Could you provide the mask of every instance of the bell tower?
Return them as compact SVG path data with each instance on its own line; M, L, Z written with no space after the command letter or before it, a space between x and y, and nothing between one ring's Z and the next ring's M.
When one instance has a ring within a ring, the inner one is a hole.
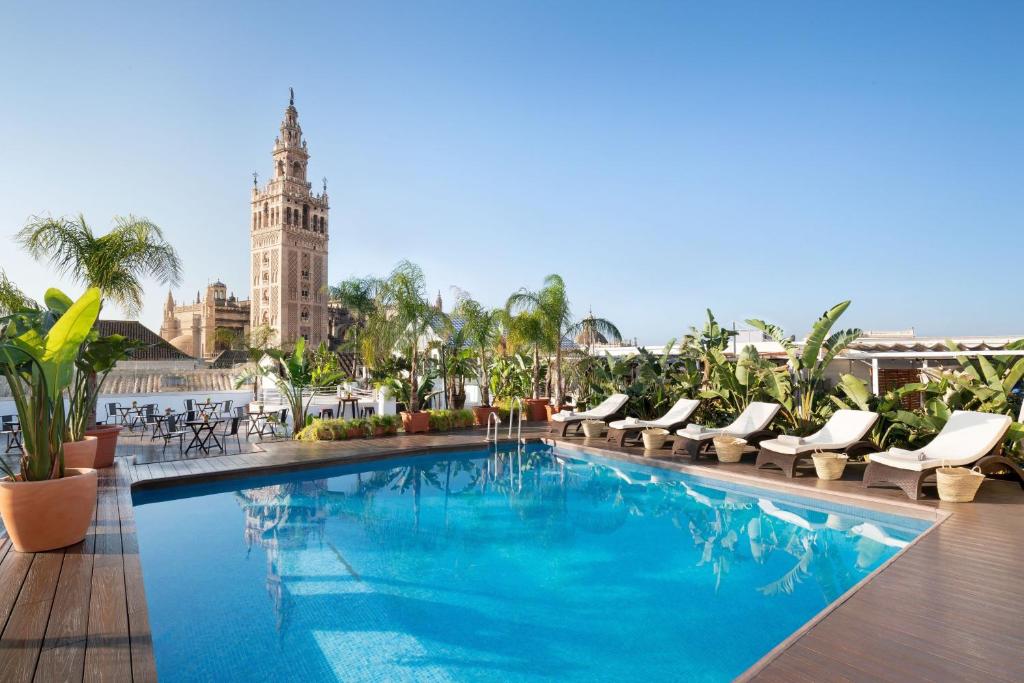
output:
M273 170L271 179L263 188L259 187L257 174L253 174L251 229L251 299L250 330L263 327L272 329L271 343L286 345L293 343L302 335L309 346L316 346L328 336L327 275L328 224L329 205L325 179L322 193L315 195L307 178L309 154L298 120L298 114L294 104L294 93L290 88L290 98L273 149Z

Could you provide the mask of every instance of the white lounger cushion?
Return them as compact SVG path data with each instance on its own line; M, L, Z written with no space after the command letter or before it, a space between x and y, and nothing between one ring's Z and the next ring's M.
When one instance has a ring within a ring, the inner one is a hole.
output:
M762 442L761 447L775 452L793 455L818 450L839 450L847 447L862 439L878 418L878 414L870 411L850 410L843 409L835 412L821 430L809 436L803 438L799 445L783 442L777 439Z
M676 434L697 441L704 441L722 434L728 434L732 436L743 437L766 428L781 408L780 403L752 402L744 410L731 424L723 428L706 428L700 433L696 433L683 429L677 430Z
M622 430L629 429L662 428L667 429L687 420L699 405L700 401L691 399L679 399L664 416L655 420L641 420L630 418L609 423L609 428Z
M614 394L591 410L578 413L570 412L562 412L556 413L551 416L552 421L563 422L589 420L587 419L604 420L618 412L628 400L628 396L624 394Z
M920 471L946 465L956 467L972 464L988 453L999 443L1012 423L1011 416L969 411L954 411L943 428L928 445L915 451L896 449L871 455L871 461L900 469Z

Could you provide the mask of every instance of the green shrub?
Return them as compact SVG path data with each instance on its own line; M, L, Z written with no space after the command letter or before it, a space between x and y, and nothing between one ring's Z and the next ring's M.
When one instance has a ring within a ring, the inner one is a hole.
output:
M452 427L452 411L444 409L432 410L428 411L430 415L430 429L433 431L449 431Z

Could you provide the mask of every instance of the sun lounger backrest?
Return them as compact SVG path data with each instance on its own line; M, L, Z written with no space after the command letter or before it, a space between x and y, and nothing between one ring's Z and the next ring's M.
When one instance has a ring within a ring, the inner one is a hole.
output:
M674 424L687 420L699 405L700 401L698 400L684 398L675 403L659 422Z
M877 419L879 414L869 411L841 409L836 411L820 431L808 437L806 441L810 443L851 444L862 439Z
M617 412L628 401L628 396L624 394L613 394L591 410L586 411L586 414L605 417L610 416Z
M969 411L954 411L944 427L932 441L921 449L929 460L933 459L948 460L954 465L971 463L988 453L999 443L1012 423L1012 418L1006 415Z
M751 402L744 410L725 430L732 434L749 434L766 428L781 407L778 403Z

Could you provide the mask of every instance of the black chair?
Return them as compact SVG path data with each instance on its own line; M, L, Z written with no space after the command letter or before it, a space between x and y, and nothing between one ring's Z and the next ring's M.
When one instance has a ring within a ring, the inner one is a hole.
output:
M272 435L275 437L279 436L277 430L277 426L280 426L282 430L282 434L280 436L287 436L287 421L288 409L286 408L281 410L277 413L273 414L268 418L267 423Z
M372 406L365 406L360 409L360 417L365 419L375 414L375 408Z
M225 400L221 407L221 411L223 415L231 415L232 412L233 400Z
M334 416L334 408L323 408L320 412L320 419L332 419Z
M195 399L185 399L184 404L185 402L185 407L187 412L193 412L194 414L195 408Z
M108 402L106 405L106 412L107 416L106 420L108 424L116 425L120 421L123 425L123 417L119 414L118 409L120 408L120 404L115 402Z
M177 439L179 446L179 454L183 449L183 440L186 435L186 431L179 428L177 416L172 414L167 417L166 424L167 424L165 432L160 435L164 442L162 452L165 452L168 443L173 439Z
M230 418L225 424L225 428L220 434L220 449L223 454L225 451L225 445L227 440L230 436L234 436L240 452L241 452L241 447L239 431L239 426L243 418L237 415Z
M5 452L9 452L15 449L22 451L22 446L20 428L16 415L4 415L0 420L0 433L5 434L7 440Z
M157 408L156 404L146 404L143 408L143 414L141 417L143 435L146 430L154 425L157 421Z
M191 409L186 412L185 417L185 422L192 422L196 420L196 411Z

